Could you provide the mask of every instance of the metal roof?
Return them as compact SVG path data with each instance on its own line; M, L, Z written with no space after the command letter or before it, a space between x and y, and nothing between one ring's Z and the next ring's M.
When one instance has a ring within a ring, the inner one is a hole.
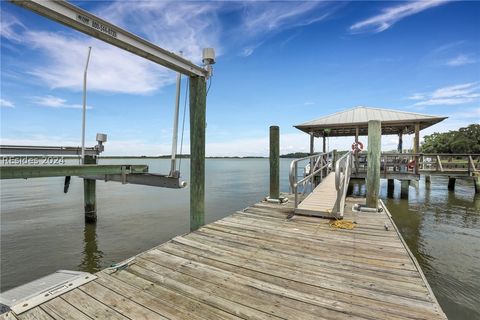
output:
M294 127L307 133L312 133L316 136L354 136L357 126L361 135L366 135L368 128L368 121L373 120L380 120L382 123L382 134L397 134L401 132L405 134L410 134L414 133L414 126L418 123L421 130L446 119L448 117L443 117L386 109L374 108L359 106L354 108L332 114L294 126Z

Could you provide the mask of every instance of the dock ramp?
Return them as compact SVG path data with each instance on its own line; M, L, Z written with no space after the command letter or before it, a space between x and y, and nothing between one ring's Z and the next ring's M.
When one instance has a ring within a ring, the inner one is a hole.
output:
M318 216L331 216L334 211L337 200L337 191L335 187L335 173L331 171L327 176L298 206L295 210L295 213Z
M342 219L345 205L346 192L348 187L353 166L352 157L352 153L348 152L337 160L337 154L323 153L292 161L290 173L290 177L291 189L295 196L294 213L331 218ZM319 179L318 185L312 191L303 201L299 203L298 198L298 187L302 184L305 192L306 184L310 181L311 185L314 186ZM302 161L309 161L310 169L306 171L302 179L298 180L298 164Z

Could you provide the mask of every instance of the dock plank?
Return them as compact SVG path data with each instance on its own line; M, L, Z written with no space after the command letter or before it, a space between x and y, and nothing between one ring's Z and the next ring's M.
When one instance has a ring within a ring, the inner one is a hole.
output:
M20 315L6 314L0 316L1 320L44 318L49 319L211 319L253 319L257 320L278 319L329 319L333 320L352 319L446 319L415 259L404 242L396 227L385 230L384 224L395 226L387 212L373 213L356 213L349 210L358 199L348 198L344 218L356 222L354 230L335 229L329 224L331 220L308 216L290 216L293 211L293 203L279 204L260 202L190 233L178 237L136 256L133 262L125 270L114 271L107 269L97 273L97 279ZM319 205L318 199L312 199L311 205ZM323 181L333 180L334 176L329 175ZM323 197L330 201L332 197Z

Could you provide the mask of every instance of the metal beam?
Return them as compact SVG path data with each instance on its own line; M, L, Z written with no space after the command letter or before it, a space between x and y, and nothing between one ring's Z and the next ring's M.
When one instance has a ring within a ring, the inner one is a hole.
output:
M107 181L111 181L133 184L161 187L177 189L184 188L186 185L186 183L178 178L173 177L164 175L157 174L143 173L139 174L136 173L132 174L128 174L124 175L120 174L111 174L88 176L84 176L83 178Z
M40 156L45 155L81 155L81 147L76 147L36 146L28 146L6 145L0 145L0 155L36 155ZM89 155L94 156L98 155L101 151L95 147L91 147L89 148L85 148L85 155Z
M0 179L21 179L47 177L68 176L83 176L94 175L117 174L122 174L127 175L131 173L144 173L148 172L148 165L69 165L63 166L57 165L59 166L0 166Z
M205 69L175 54L153 44L86 11L63 0L9 0L13 3L37 13L43 16L113 45L149 60L173 70L189 76L194 76L207 77L208 73Z

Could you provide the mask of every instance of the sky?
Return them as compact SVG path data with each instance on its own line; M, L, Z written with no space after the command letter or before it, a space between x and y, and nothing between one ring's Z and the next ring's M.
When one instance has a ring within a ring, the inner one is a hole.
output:
M425 0L409 2L385 1L364 2L236 1L70 1L76 5L172 52L182 52L187 59L201 65L201 48L214 47L218 56L207 97L207 156L267 156L269 125L281 126L281 153L308 151L309 137L292 126L359 105L444 116L448 119L421 132L421 136L435 132L442 132L480 122L480 2L468 1ZM1 92L1 144L77 146L81 144L82 94L83 73L88 47L92 47L88 78L86 146L94 146L97 131L108 134L104 155L170 155L175 95L175 72L40 16L8 2L1 1ZM353 141L353 137L328 139L328 149L347 149ZM383 136L382 147L387 150L396 149L397 136ZM187 106L182 152L189 152L189 131ZM184 110L186 81L184 76L182 83L180 137ZM412 146L412 137L405 137L404 147Z

